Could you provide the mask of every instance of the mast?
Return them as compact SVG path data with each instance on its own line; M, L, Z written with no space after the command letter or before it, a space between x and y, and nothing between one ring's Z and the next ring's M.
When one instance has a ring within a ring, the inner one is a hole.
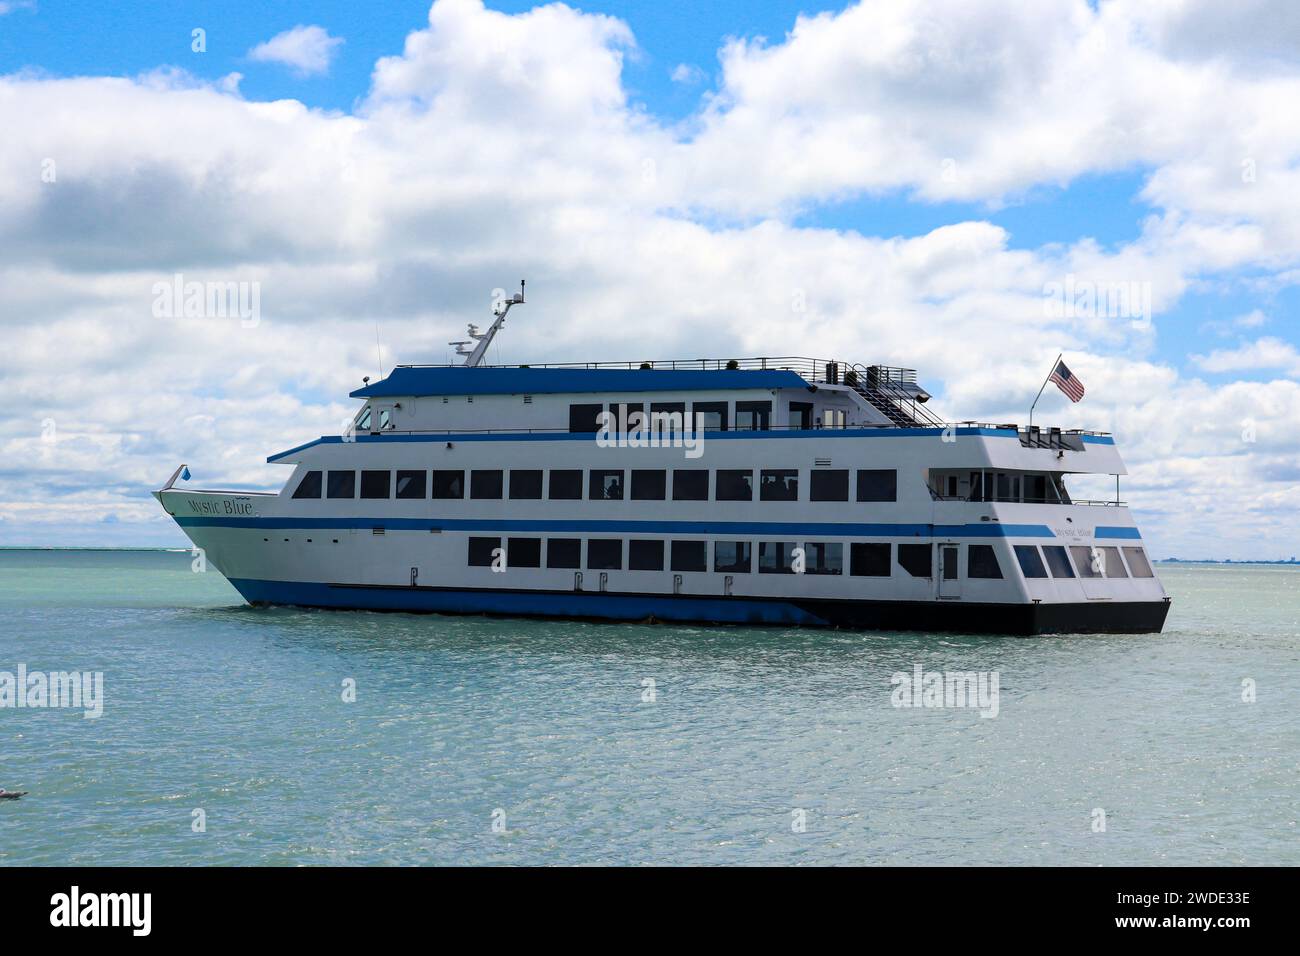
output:
M461 341L448 343L456 347L456 354L466 357L463 367L475 367L480 365L497 332L503 327L506 316L512 306L525 303L524 294L525 280L521 280L520 292L505 300L494 311L495 320L485 333L479 333L475 324L468 324L468 336L477 344L471 352L464 349L471 341Z

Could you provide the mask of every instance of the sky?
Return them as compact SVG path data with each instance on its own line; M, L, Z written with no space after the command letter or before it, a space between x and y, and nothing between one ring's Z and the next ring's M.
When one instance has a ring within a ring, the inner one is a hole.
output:
M1114 432L1130 471L1123 490L1154 556L1284 559L1300 549L1300 6L1285 2L893 0L855 4L591 2L579 6L446 0L433 3L95 3L0 0L0 402L0 545L184 546L185 539L148 494L186 461L198 487L279 488L289 473L265 457L340 428L356 404L346 393L395 363L444 362L467 322L489 319L493 292L528 278L528 305L514 313L491 358L502 363L793 354L914 367L948 420L1021 421L1058 352L1088 387L1083 403L1046 391L1035 421ZM244 289L248 314L187 316L160 292L176 278Z

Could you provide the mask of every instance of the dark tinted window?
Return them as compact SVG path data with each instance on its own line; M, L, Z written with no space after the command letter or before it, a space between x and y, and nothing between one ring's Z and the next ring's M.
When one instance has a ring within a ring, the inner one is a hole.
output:
M1071 578L1075 577L1066 549L1062 546L1044 546L1043 550L1052 578Z
M809 574L838 575L843 574L843 544L839 542L806 542L805 547L805 572Z
M825 501L848 502L849 474L847 468L838 470L813 470L810 474L810 501Z
M927 544L899 544L898 549L898 564L911 575L915 577L932 577L932 547Z
M752 565L752 550L749 542L738 542L720 541L714 543L714 570L718 572L737 573L750 573Z
M897 483L897 470L857 470L857 502L889 502L896 501Z
M535 538L508 538L507 561L509 567L528 568L539 568L541 563L541 539Z
M464 471L434 470L432 474L432 497L436 499L459 499L464 497Z
M511 499L540 499L542 495L543 472L539 470L517 470L511 469L509 479L509 494Z
M622 541L618 539L589 539L587 545L587 568L599 570L622 569Z
M553 500L580 500L582 496L582 481L583 473L579 470L551 470L550 475L549 498Z
M320 470L306 472L292 495L294 499L307 498L320 498L322 491L322 474Z
M580 433L593 433L599 430L598 417L603 410L603 404L571 404L569 412L569 431Z
M327 498L355 498L355 471L336 471L330 470L327 474Z
M672 571L699 572L707 571L706 541L672 541L671 546L671 567Z
M663 403L652 403L650 407L650 420L647 427L651 434L669 437L693 430L686 421L686 407L684 402L665 402Z
M664 500L666 491L666 472L662 470L631 470L631 500Z
M753 474L752 470L734 470L720 469L716 474L716 501L752 501L752 488Z
M630 570L639 570L662 571L664 567L664 542L660 540L631 540L629 544L628 565Z
M760 471L760 500L767 501L798 501L798 471L791 469L774 470L769 468Z
M1036 546L1026 545L1015 545L1015 552L1025 578L1046 578L1048 574Z
M360 497L364 499L385 499L390 497L391 472L387 471L363 470L361 474Z
M856 576L868 576L891 577L891 545L887 543L853 543L850 548L850 574Z
M728 404L724 402L695 402L692 407L692 431L696 422L700 421L700 416L702 416L704 430L716 430L727 431L727 424Z
M795 542L759 542L759 573L793 573L793 551L796 546Z
M501 499L503 492L503 472L499 470L472 470L470 483L471 499Z
M591 469L590 475L588 496L590 500L623 500L623 470L611 470Z
M580 553L581 543L579 539L547 539L547 568L556 568L576 569L580 567Z
M736 415L735 426L736 430L768 430L770 426L770 418L772 405L771 401L753 402L737 401L736 406Z
M490 567L493 560L493 552L501 547L501 539L496 537L469 537L468 542L468 565L476 567Z
M396 474L396 499L424 499L426 495L426 472L422 470L398 470Z
M970 545L968 549L968 577L982 579L1002 579L1003 575L994 548L989 545Z
M674 469L673 474L673 500L680 501L708 501L708 484L709 474L707 470L701 469Z

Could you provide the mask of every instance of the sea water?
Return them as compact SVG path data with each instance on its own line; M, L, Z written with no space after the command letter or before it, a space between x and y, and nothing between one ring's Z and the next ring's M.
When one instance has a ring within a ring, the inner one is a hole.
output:
M1298 864L1300 854L1300 570L1278 566L1163 565L1158 570L1175 602L1164 634L1024 637L629 624L250 608L217 572L195 573L188 552L2 551L0 555L0 673L102 675L101 713L73 706L0 706L0 786L30 795L0 804L0 864L617 864ZM997 706L909 693L916 674L981 675Z

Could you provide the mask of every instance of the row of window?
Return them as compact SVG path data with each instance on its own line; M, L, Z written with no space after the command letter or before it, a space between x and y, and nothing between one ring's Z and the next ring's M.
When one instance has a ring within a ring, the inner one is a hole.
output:
M1128 569L1118 547L1044 546L1016 545L1013 551L1026 578L1047 578L1072 578L1076 576L1068 551L1073 553L1079 577L1150 578L1154 575L1144 551L1138 547L1123 547ZM707 540L687 540L588 538L585 568L592 570L626 570L704 572L709 571ZM468 542L468 565L489 568L504 558L505 567L542 568L545 539L545 568L574 569L582 568L582 538L508 537L469 537ZM933 547L929 544L893 544L886 542L852 542L848 547L850 576L891 577L895 554L898 566L912 577L929 578L933 575ZM845 546L842 542L804 542L803 574L843 575ZM754 544L747 541L713 541L713 572L750 574L754 569ZM795 573L797 542L757 542L757 573ZM967 545L967 577L974 579L1003 579L1003 572L992 545ZM946 562L942 572L945 579L957 578L957 563Z
M593 570L632 570L690 572L707 572L710 568L708 554L710 541L686 540L590 538L586 542L586 568ZM712 571L723 573L795 573L797 542L766 542L714 541ZM501 537L469 537L468 542L468 565L487 568L504 561L505 567L534 568L543 567L543 538ZM892 545L888 543L853 543L849 545L849 575L890 577ZM843 575L845 546L842 542L807 542L803 544L803 574ZM582 567L582 538L549 538L545 540L545 568L576 569ZM930 545L897 545L900 566L915 576L930 576Z
M1077 576L1083 578L1152 578L1154 573L1143 549L1139 547L1041 546L1025 545L1017 545L1014 549L1023 574L1028 578L1053 578L1073 578Z
M755 469L658 469L592 469L516 470L469 470L468 497L476 499L540 499L545 496L551 500L583 500L584 476L589 500L668 500L671 475L671 501L709 501L711 475L715 501L753 501ZM361 499L460 499L466 497L467 483L465 470L360 470L359 493ZM358 472L351 470L307 471L292 494L295 499L327 498L350 499L358 497ZM858 469L855 478L855 497L857 502L892 502L897 500L897 470L888 469ZM758 496L761 501L801 501L798 469L759 469L758 474ZM850 489L849 469L816 469L809 473L809 500L816 502L848 502Z

